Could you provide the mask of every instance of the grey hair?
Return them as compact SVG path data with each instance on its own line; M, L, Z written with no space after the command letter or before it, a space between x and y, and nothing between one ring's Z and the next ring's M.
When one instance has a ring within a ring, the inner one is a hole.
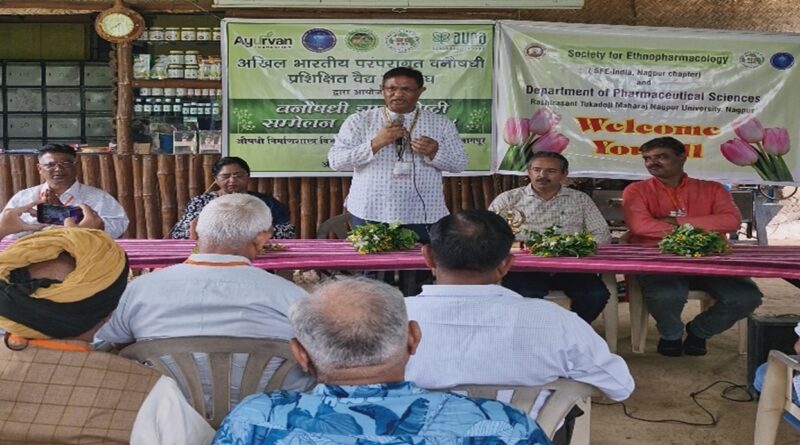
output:
M386 283L361 277L357 278L343 278L323 284L312 293L309 298L298 301L290 308L289 317L297 339L305 348L318 371L323 375L337 369L353 368L386 364L403 351L407 344L408 328L408 318L402 293Z
M272 225L272 217L270 209L261 199L245 193L234 193L223 195L213 200L203 208L199 215L196 229L199 240L217 246L224 246L236 249L241 248L254 239L259 233L270 230Z

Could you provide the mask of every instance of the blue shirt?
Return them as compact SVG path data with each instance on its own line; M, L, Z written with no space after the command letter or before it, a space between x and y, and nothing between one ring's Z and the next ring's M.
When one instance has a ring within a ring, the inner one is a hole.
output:
M318 385L309 393L279 391L248 396L225 418L216 435L213 444L271 444L279 442L308 445L317 444L342 444L355 445L384 444L424 444L428 442L439 444L490 444L495 445L552 444L542 430L523 412L499 401L487 399L472 399L457 394L426 391L409 382L356 386Z

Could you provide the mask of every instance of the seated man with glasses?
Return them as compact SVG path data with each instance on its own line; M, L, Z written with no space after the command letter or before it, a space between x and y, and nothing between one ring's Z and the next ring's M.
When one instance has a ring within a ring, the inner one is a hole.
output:
M589 196L577 190L561 186L568 174L568 160L559 153L542 151L533 153L526 168L531 185L507 191L497 196L490 205L488 209L505 217L508 212L525 216L516 239L525 240L528 231L542 231L556 224L562 233L576 233L586 229L598 243L609 243L611 238L608 226L600 211ZM609 297L609 291L597 274L578 273L511 272L501 281L504 286L526 297L541 298L548 294L551 288L561 290L570 298L572 311L589 324L603 311Z
M63 144L47 144L38 151L38 170L45 183L18 192L7 203L6 208L12 208L21 207L33 203L50 205L79 207L82 203L88 206L101 218L95 223L96 227L89 227L103 230L114 238L120 238L127 228L129 221L123 208L113 196L103 190L77 182L77 157L76 152L71 146ZM23 221L27 223L36 223L35 213L22 215ZM23 236L29 232L19 232L16 236Z

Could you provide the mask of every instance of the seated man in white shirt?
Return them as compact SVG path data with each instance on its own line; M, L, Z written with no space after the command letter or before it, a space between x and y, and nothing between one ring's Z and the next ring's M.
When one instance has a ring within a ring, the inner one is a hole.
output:
M613 401L625 400L634 389L633 379L623 359L609 351L607 344L592 328L575 314L549 301L537 299L528 299L498 284L510 268L513 260L510 250L515 237L507 222L500 216L485 210L467 210L442 218L430 228L431 245L423 246L423 256L436 277L436 285L425 285L421 294L406 301L409 318L418 322L426 336L407 366L407 378L424 388L447 388L462 384L500 384L533 386L546 384L559 378L568 378L594 385ZM539 400L531 414L534 419L543 400Z
M131 282L108 323L97 334L98 339L117 344L126 344L145 339L197 336L225 336L291 339L294 334L288 320L289 307L296 301L307 296L306 291L289 281L253 266L251 262L271 236L271 213L265 203L257 197L245 194L229 194L217 198L204 207L198 218L196 228L198 253L194 253L184 262L140 276ZM310 382L306 377L295 379L290 377L288 386L304 388Z
M6 208L14 208L23 206L31 203L70 206L79 206L84 203L100 216L97 226L92 228L104 230L113 238L120 238L128 227L129 220L123 208L113 196L100 189L77 182L77 156L75 150L68 145L60 144L47 144L38 151L38 171L46 183L19 191L7 203ZM36 223L36 217L25 213L22 218L25 223ZM17 236L22 236L28 232L20 232Z

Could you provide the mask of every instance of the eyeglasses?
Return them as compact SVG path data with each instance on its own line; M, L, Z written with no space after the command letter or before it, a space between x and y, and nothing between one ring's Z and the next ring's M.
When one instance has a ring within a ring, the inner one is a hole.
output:
M411 94L415 93L420 90L418 89L420 88L402 87L384 87L382 88L385 93L392 94L399 92L405 94Z
M62 169L67 169L71 168L75 166L75 161L61 161L57 162L51 162L42 164L38 164L44 169L49 171L53 170L57 167L60 167Z
M553 168L532 167L528 170L531 172L537 174L553 175L561 172L561 170Z
M244 172L236 172L238 173L228 174L221 174L217 175L218 180L226 181L231 178L236 179L243 179L249 177L248 173Z

